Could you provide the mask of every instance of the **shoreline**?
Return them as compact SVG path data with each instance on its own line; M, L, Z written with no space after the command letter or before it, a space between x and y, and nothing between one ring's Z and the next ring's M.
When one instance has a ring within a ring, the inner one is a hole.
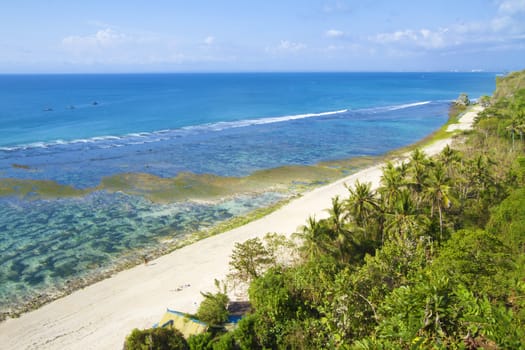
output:
M362 182L372 182L373 187L378 186L384 163L380 163L307 192L267 215L236 228L204 239L183 247L149 262L148 265L139 265L120 272L109 278L96 283L13 319L8 319L0 323L0 342L11 348L45 349L66 348L100 349L121 347L125 336L134 328L147 328L153 325L167 308L193 313L201 299L200 291L212 291L214 278L222 279L227 274L229 258L235 242L239 242L271 232L276 232L289 235L306 222L308 215L314 214L318 219L328 215L325 211L334 195L347 195L346 183L352 184L358 179ZM429 155L435 154L452 141L452 137L435 141L422 149ZM464 130L472 123L473 114L479 113L479 107L474 107L462 115L459 129ZM176 291L178 285L191 285L180 291Z

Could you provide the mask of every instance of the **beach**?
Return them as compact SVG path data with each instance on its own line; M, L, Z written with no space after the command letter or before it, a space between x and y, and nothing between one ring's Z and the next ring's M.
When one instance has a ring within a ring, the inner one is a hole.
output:
M80 290L15 319L8 319L0 324L0 345L6 349L121 349L125 337L134 328L149 328L159 320L167 308L190 313L195 312L201 300L200 291L214 291L214 279L223 279L228 271L228 264L234 244L255 237L261 237L270 231L290 235L306 222L309 215L320 219L328 215L325 209L329 207L333 196L345 197L348 192L346 185L350 186L356 181L371 182L373 189L379 185L383 164L378 164L330 184L308 192L267 216L235 229L197 242L142 265L120 272L109 278ZM481 110L479 106L462 115L458 124L451 126L448 130L465 130L470 128L476 114ZM452 137L434 142L423 149L427 155L437 154L448 144L452 143Z

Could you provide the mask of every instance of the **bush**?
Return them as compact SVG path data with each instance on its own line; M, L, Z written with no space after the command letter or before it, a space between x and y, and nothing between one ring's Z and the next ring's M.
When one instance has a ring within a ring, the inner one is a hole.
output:
M125 339L124 350L185 350L189 349L188 345L181 332L175 329L163 328L153 328L144 330L134 329L130 335Z
M255 330L255 326L257 322L257 315L249 315L242 318L239 322L236 329L234 331L234 338L240 349L245 350L254 349L258 349L260 348Z
M213 350L233 350L237 349L234 337L232 333L229 332L224 334L220 337L217 340L213 345Z
M205 297L201 303L199 307L196 315L198 319L206 323L210 326L220 326L228 321L228 316L227 305L229 300L226 294L222 293L215 294L203 294Z
M199 306L196 316L200 320L206 323L211 327L216 327L221 328L224 323L228 321L228 313L227 308L229 300L225 283L223 284L221 289L221 283L217 280L215 280L215 285L218 291L215 294L207 292L205 293L201 292L204 299Z
M193 335L188 338L188 342L189 348L191 350L212 350L212 345L211 343L213 339L213 335L211 333L207 332L205 333L200 334L196 335Z

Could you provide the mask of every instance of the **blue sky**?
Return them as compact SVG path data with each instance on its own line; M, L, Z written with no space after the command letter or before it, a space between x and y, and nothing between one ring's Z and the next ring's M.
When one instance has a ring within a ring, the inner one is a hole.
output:
M390 0L361 1L339 0L194 0L190 1L168 0L92 0L86 1L64 0L19 0L2 2L0 17L0 73L151 72L172 72L303 71L467 71L480 69L490 71L525 69L525 0L442 0L438 1Z

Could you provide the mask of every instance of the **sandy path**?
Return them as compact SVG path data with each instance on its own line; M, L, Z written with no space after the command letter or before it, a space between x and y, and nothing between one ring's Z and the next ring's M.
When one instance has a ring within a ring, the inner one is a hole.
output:
M327 217L326 209L335 195L347 196L346 184L352 185L358 178L361 182L371 182L375 188L380 182L382 164L367 169L328 185L309 192L269 215L246 225L219 235L200 241L152 261L146 266L142 265L119 273L110 278L75 292L16 319L10 319L0 324L0 349L121 349L125 336L134 328L148 328L160 320L167 307L186 312L194 312L201 299L199 291L214 291L214 278L222 279L227 273L229 259L234 243L271 232L291 234L304 224L309 215L314 215L318 218ZM452 141L448 139L439 141L425 148L425 152L430 155L436 154ZM469 127L478 110L473 110L462 117L460 123L462 129ZM180 291L176 290L180 285L188 285Z

